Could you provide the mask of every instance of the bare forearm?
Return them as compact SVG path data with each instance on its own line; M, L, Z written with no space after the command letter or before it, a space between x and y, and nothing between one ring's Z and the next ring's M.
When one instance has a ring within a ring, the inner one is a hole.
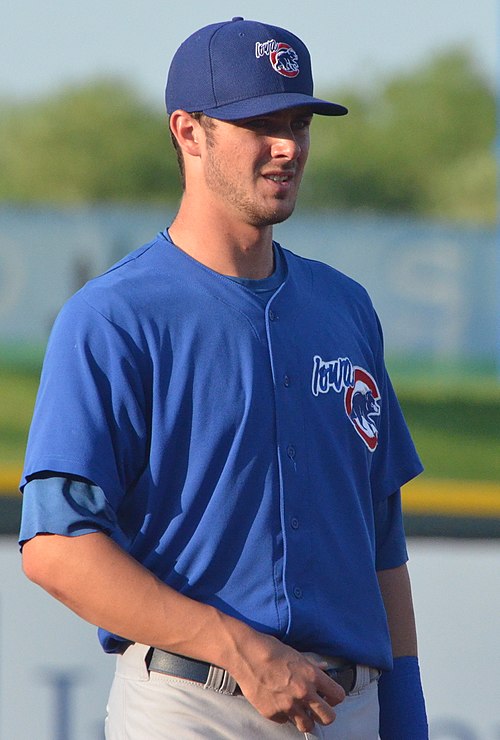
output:
M392 740L396 738L409 737L421 740L428 740L428 727L417 652L417 642L410 581L406 565L397 568L378 572L380 586L387 614L394 658L392 670L384 671L379 680L378 693L380 716L379 737L383 740Z
M302 732L310 731L315 720L326 725L336 717L332 707L344 698L343 690L309 659L272 637L257 632L239 620L231 618L216 609L183 596L163 583L103 534L94 533L75 537L64 537L56 535L40 535L25 543L23 550L23 565L27 576L83 618L131 641L153 646L219 665L229 671L238 682L244 694L261 714L277 722L292 720Z
M243 624L224 615L214 608L185 597L163 583L119 547L106 534L95 533L74 537L64 537L56 535L39 535L25 544L23 550L23 565L27 576L87 621L133 641L151 645L222 665L230 661L234 638L243 639L243 633L251 630Z
M410 581L406 564L396 568L377 572L381 591L387 615L394 657L417 655L417 639Z

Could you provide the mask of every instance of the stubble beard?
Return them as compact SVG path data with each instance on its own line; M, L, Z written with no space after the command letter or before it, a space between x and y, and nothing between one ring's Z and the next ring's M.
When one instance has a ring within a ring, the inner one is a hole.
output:
M272 226L288 219L293 212L296 204L296 199L276 198L273 206L259 203L256 198L252 198L237 181L227 177L213 151L208 161L205 176L207 185L210 190L217 195L236 211L242 215L247 223L258 228Z

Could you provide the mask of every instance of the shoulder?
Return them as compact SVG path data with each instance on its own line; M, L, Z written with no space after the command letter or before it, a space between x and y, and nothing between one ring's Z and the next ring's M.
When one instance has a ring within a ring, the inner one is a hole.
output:
M95 320L99 316L115 326L131 327L137 324L140 315L143 321L156 314L160 305L165 309L175 298L183 282L180 270L176 267L163 238L159 234L155 239L141 246L110 267L107 271L89 281L67 301L60 312L60 316L71 316L79 323L88 319Z
M154 297L155 291L155 285L158 280L158 271L161 264L161 244L157 238L135 250L110 267L107 271L86 283L80 291L76 294L75 299L87 304L111 320L128 307L132 312L136 307L138 303L143 304L148 297Z
M286 261L290 277L297 282L302 282L306 288L309 283L310 288L315 296L321 298L328 297L354 304L364 305L368 310L373 311L371 299L366 289L362 285L352 278L333 267L323 262L298 255L280 246Z
M111 267L104 273L92 279L66 301L59 312L51 332L48 348L53 352L63 347L93 346L93 352L102 351L116 342L124 346L142 346L144 342L144 332L140 325L139 315L154 314L153 304L157 304L159 299L154 296L159 292L155 285L159 282L158 271L155 267L161 261L159 255L160 245L156 239L132 252Z

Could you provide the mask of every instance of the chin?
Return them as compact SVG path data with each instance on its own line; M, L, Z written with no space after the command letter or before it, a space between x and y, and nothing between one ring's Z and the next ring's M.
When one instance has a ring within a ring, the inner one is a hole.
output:
M256 226L270 226L281 223L288 219L292 214L295 207L295 202L292 205L288 204L289 205L282 204L282 206L275 208L271 211L258 213L253 213L254 217L253 224Z

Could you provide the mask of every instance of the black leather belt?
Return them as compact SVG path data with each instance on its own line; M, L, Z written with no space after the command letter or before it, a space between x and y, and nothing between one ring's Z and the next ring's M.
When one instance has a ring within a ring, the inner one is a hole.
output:
M188 680L205 684L207 681L211 664L172 653L156 648L151 648L146 658L146 663L149 670L170 675Z
M202 684L207 688L227 694L238 694L242 692L232 677L224 670L208 663L172 653L156 648L151 648L146 657L146 663L150 671L161 673ZM350 693L356 684L357 676L357 666L353 664L347 664L336 668L330 668L325 671L332 679L342 686L346 694Z

